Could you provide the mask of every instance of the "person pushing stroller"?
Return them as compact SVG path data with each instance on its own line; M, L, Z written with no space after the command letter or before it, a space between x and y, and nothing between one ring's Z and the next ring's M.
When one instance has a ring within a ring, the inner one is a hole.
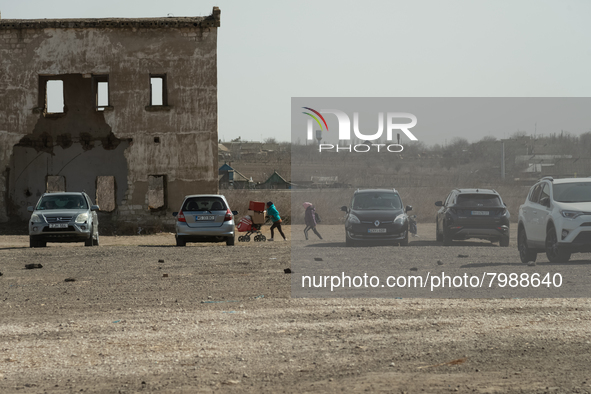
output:
M315 208L312 203L306 202L303 205L303 206L305 210L305 222L306 226L304 230L304 234L307 241L308 239L308 231L311 230L322 240L323 239L319 232L317 231L316 227L317 225Z
M273 223L270 229L271 233L271 238L268 239L268 241L274 241L274 229L277 229L285 241L286 237L282 230L281 225L282 221L278 211L274 205L270 200L267 204L267 213Z

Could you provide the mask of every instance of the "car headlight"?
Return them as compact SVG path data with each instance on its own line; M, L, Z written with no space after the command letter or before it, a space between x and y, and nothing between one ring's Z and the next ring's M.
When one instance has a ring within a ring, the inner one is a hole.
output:
M560 212L564 218L574 219L584 214L582 213L584 212L577 211L561 210Z
M34 223L42 223L42 220L39 215L35 214L34 213L31 217L31 222Z
M347 221L349 225L350 224L360 224L360 221L358 217L352 214L350 214Z
M78 215L75 221L75 222L79 224L84 223L89 220L89 214L87 213L82 213Z
M403 214L399 214L394 220L394 224L402 224L404 223L405 215Z

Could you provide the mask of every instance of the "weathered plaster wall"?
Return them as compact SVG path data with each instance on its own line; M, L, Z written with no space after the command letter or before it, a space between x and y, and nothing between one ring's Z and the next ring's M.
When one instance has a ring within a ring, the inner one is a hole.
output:
M0 20L0 221L6 221L8 208L16 203L16 213L26 218L26 205L31 205L45 186L39 181L47 175L55 175L56 168L72 155L82 153L68 165L67 191L84 190L94 198L96 177L100 175L116 175L118 208L113 213L120 219L147 221L172 220L170 212L178 210L184 194L217 192L217 27L219 23L219 9L208 18L168 18L154 19L30 21ZM64 80L66 114L54 120L43 115L43 97L39 97L39 76L62 76ZM150 212L147 207L147 189L148 175L167 175L167 209L163 212ZM110 108L102 112L96 112L90 74L109 74ZM168 106L150 107L150 74L166 74ZM18 173L34 151L46 157L36 159L17 181ZM72 146L65 149L58 145L58 137L67 134L72 137ZM116 149L105 149L103 143L108 135L119 144ZM24 183L36 191L26 199L22 199ZM89 134L94 143L92 149L84 149ZM48 167L49 157L53 159L53 167ZM47 144L49 134L51 147L43 146ZM38 177L34 172L41 172L43 177Z

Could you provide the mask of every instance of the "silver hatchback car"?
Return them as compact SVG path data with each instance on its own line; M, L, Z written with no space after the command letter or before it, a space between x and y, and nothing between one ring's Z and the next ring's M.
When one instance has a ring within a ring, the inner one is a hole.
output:
M177 217L176 224L176 246L186 246L186 242L219 242L226 241L226 245L234 245L235 228L234 217L239 212L230 210L228 203L223 195L214 195L205 194L186 196L182 204L180 212L173 212L173 216Z
M84 242L86 246L99 246L98 220L97 213L99 209L98 205L93 205L88 195L82 192L60 192L58 193L46 193L42 195L35 207L29 206L28 211L32 213L29 223L29 229L30 247L46 247L48 242Z

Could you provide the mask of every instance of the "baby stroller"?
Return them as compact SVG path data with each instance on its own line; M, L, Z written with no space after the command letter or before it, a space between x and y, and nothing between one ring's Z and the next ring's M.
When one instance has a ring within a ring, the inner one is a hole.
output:
M247 233L238 237L238 242L250 242L251 236L253 234L257 234L253 237L255 242L265 242L266 238L260 231L263 224L268 223L269 219L265 220L264 203L252 202L251 200L250 205L249 215L244 216L237 225L237 231ZM262 205L263 210L259 210Z

